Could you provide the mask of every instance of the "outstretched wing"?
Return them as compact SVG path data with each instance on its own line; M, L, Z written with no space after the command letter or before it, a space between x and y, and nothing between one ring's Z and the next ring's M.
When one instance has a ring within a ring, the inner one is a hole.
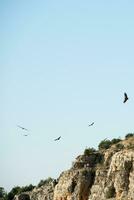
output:
M23 131L24 130L28 131L29 130L23 127Z
M94 122L88 125L89 126L93 126L94 124Z
M20 128L23 129L23 127L18 125L16 126Z
M61 136L57 138L53 141L56 141L60 139L61 137Z
M127 93L124 93L125 98L128 98Z
M29 130L21 126L17 125L17 127L22 128L20 129L24 130L28 131Z

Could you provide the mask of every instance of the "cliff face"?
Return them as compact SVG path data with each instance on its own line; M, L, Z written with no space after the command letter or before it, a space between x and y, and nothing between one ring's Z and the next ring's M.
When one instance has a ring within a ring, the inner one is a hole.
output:
M73 167L69 171L62 173L58 183L55 188L54 193L54 200L104 200L108 199L115 200L134 200L134 138L132 138L123 141L118 144L114 145L109 149L105 151L92 153L88 156L81 156L77 157L76 161ZM74 189L70 191L70 188Z
M35 200L52 200L53 198L54 187L53 182L49 183L44 185L44 186L37 188L34 189L30 195L30 199Z
M95 167L99 161L100 161L101 157L100 153L96 152L88 156L78 156L71 169L67 171L62 173L59 179L59 181L55 188L54 193L54 200L84 200L88 199L90 189L94 182L95 176Z
M101 200L107 199L126 200L134 200L134 151L130 150L123 150L119 152L117 152L110 158L109 165L105 166L101 166L100 168L96 169L96 172L95 181L91 188L90 193L88 200L96 200L100 199Z
M16 195L14 199L15 200L53 200L54 190L55 185L55 181L53 180L48 182L47 182L43 185L39 187L36 187L30 192L21 193L20 195Z
M15 200L53 200L54 188L54 184L52 180L51 182L47 183L40 187L36 187L30 192L21 193L20 195L16 195L14 199Z
M122 141L115 145L113 145L107 150L103 151L93 152L88 155L82 155L77 157L71 169L62 173L59 178L56 184L49 183L49 185L45 185L40 188L35 188L29 195L31 200L108 200L106 199L113 200L134 200L134 137L127 140Z
M92 184L94 178L94 174L91 169L87 170L85 170L81 169L83 170L70 170L63 173L60 178L59 182L55 188L54 193L54 200L68 200L83 199L87 199L88 197L88 192Z

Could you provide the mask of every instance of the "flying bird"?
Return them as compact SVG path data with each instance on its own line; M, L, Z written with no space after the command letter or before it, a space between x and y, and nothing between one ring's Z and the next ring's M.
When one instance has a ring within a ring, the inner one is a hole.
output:
M60 140L61 136L57 138L53 141L57 141Z
M124 99L123 103L126 103L129 98L128 99L127 93L124 93Z
M88 125L89 127L94 125L94 122Z
M21 126L18 125L16 126L23 130L27 131L29 130Z
M27 135L22 135L25 136L29 136Z

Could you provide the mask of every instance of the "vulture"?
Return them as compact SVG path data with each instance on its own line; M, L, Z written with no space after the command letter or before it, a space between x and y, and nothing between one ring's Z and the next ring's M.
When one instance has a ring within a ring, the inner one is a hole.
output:
M23 127L18 125L19 128L23 130L27 131L29 130Z
M89 127L94 125L94 122L88 125Z
M126 103L129 98L128 99L127 93L124 93L124 99L123 103Z
M55 141L60 140L61 136L59 137L54 140Z

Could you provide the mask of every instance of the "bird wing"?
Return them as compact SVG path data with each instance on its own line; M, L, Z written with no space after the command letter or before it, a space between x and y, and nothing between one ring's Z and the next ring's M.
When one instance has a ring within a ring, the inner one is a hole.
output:
M95 123L94 122L90 124L88 125L91 126Z
M57 138L53 141L56 141L60 139L61 137L61 136Z
M18 127L24 130L28 131L29 130L21 126L17 125Z
M22 129L24 128L18 125L16 126Z
M125 100L126 99L128 98L127 93L124 93Z
M28 129L24 128L23 127L24 130L28 131Z

